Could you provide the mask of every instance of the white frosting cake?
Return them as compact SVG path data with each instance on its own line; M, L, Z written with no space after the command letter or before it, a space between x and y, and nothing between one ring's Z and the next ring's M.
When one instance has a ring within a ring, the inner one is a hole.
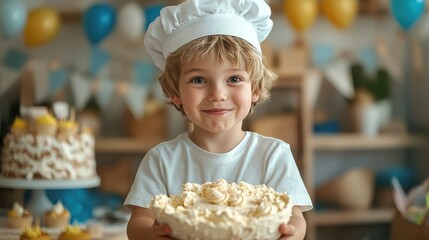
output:
M56 122L52 117L48 116L42 122L41 126L46 127L40 131L30 131L26 122L21 119L16 119L11 129L11 132L5 136L2 152L1 165L1 172L4 177L12 178L35 179L78 179L96 177L96 165L94 148L95 144L94 136L87 131L77 132L77 126L74 122L64 121L60 124L59 130L56 130ZM49 130L48 133L44 130ZM51 129L46 128L51 127Z
M96 164L94 156L94 139L92 135L84 133L74 136L70 136L66 139L58 138L54 136L44 135L23 134L18 136L11 134L5 136L2 160L2 175L6 177L31 179L35 178L42 179L69 179L88 178L96 176Z
M204 239L208 240L227 239L231 240L238 239L256 239L260 240L265 239L278 239L280 234L278 229L281 223L288 223L292 212L292 204L289 197L286 193L280 193L264 185L252 185L244 182L228 184L223 178L215 182L208 182L201 185L192 183L188 183L184 184L182 194L179 196L175 195L170 197L162 194L153 197L150 207L153 210L158 222L168 224L172 229L172 236L179 239L194 239L192 240Z

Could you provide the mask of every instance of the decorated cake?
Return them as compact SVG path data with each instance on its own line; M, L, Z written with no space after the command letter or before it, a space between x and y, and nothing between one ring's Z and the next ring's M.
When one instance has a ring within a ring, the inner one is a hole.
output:
M79 129L79 125L71 119L63 119L59 120L48 112L34 117L16 118L11 127L10 133L7 134L3 140L1 171L2 176L10 178L33 179L78 179L91 178L96 176L96 165L94 149L95 143L94 137L91 132L84 129Z
M168 224L172 230L172 237L180 239L205 239L209 240L222 239L278 239L280 234L278 229L281 223L287 223L291 217L292 211L292 203L287 193L280 193L265 185L252 185L245 182L235 183L228 183L223 178L215 182L208 182L201 185L193 183L184 183L181 195L169 196L162 194L153 197L150 206L154 213L158 222Z

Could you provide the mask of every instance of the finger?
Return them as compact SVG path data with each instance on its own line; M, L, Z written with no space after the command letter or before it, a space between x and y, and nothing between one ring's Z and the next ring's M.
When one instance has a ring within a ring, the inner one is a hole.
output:
M153 233L158 236L164 236L169 234L170 232L171 234L171 229L168 225L162 224L163 225L159 225L153 226Z
M295 227L291 225L283 224L282 223L279 227L279 230L282 235L293 235L295 232Z

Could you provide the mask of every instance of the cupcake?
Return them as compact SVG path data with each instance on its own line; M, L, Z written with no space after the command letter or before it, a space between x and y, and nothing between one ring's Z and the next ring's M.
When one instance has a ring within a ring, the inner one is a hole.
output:
M8 226L11 228L19 229L23 229L30 228L32 224L33 217L31 213L27 210L22 207L19 203L15 202L12 208L8 212Z
M91 238L91 236L89 232L85 230L83 230L77 225L73 225L75 226L68 225L64 231L59 235L58 240L90 240Z
M61 201L59 201L48 211L44 214L45 224L48 228L49 227L61 228L62 229L66 227L69 222L70 218L70 212L66 209L64 207Z
M77 122L68 120L60 120L58 126L58 132L60 136L66 137L74 135L77 133L79 126Z
M25 120L19 117L16 117L11 127L11 133L18 136L19 135L23 134L27 132L27 124Z
M30 227L25 229L24 228L20 237L20 240L51 240L51 239L50 235L45 232L43 232L39 226L34 226L36 227Z
M54 117L50 114L46 114L41 116L36 119L36 131L38 134L51 135L55 135L55 134L57 130L57 121L55 117Z

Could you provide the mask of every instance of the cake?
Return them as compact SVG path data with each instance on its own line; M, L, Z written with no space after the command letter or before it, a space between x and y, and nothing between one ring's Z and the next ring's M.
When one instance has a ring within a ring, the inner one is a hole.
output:
M33 218L32 214L30 212L17 202L15 202L12 208L7 212L8 225L10 228L21 229L30 228L32 224Z
M68 224L71 216L69 210L65 209L61 201L58 201L52 208L46 212L44 216L45 220L45 225L48 227L65 228Z
M35 124L35 131L25 131L26 125L22 118L17 118L12 125L11 130L5 137L2 152L1 173L3 177L25 179L82 179L96 177L96 166L94 149L95 143L94 136L88 131L78 131L78 124L70 120L65 121L63 120L59 121L53 116L49 114L45 114L32 120L25 120L28 125Z
M50 235L43 231L42 230L39 226L34 226L36 227L30 227L23 230L21 236L20 235L20 240L51 240L51 239Z
M81 229L82 228L77 225L73 225L75 226L68 225L64 231L59 235L58 240L90 240L91 238L91 236L89 232L85 230Z
M163 194L157 195L153 197L149 207L152 209L159 223L164 223L170 226L172 230L172 237L180 239L204 239L208 240L225 239L244 239L248 240L255 239L277 239L280 237L279 228L280 224L289 222L292 212L292 203L286 192L280 193L265 185L252 185L246 182L234 183L227 183L225 179L220 179L215 182L208 182L203 184L187 183L183 185L182 191L181 195L173 195L169 197Z

